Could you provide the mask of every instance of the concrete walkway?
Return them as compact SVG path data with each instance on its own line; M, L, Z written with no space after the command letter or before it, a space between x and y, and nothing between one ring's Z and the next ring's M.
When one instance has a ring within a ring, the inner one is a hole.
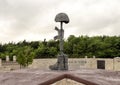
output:
M120 85L120 72L107 71L103 70L93 69L81 69L77 70L61 71L52 71L48 70L32 69L24 69L20 70L17 70L9 72L0 72L0 85L49 85L58 81L59 80L66 78L71 79L75 81L80 82L86 85Z

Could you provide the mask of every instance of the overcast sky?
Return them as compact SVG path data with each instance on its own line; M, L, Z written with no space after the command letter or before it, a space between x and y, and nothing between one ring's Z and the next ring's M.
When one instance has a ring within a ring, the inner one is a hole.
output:
M115 36L113 35L119 36L120 34L120 0L0 0L0 43L7 43L12 41L15 42L21 41L25 39L25 40L29 41L44 40L45 37L47 39L45 40L53 39L54 36L58 34L57 33L54 29L55 25L59 27L59 23L57 23L54 21L56 14L63 12L65 12L68 16L70 19L70 23L66 24L64 24L65 34L65 38L66 38L70 35L77 35L75 36L84 35L92 36L99 35L106 35Z

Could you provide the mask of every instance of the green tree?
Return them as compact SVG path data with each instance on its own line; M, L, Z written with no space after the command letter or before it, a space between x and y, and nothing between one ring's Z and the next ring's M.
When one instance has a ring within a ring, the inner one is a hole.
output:
M45 58L49 56L49 50L47 46L42 43L41 42L39 46L37 50L36 48L35 55L36 53L35 58Z
M17 61L20 65L21 66L26 67L30 64L32 64L34 56L34 53L32 48L27 46L23 47L22 47L18 49L17 57Z
M120 56L120 36L95 36L91 37L87 36L83 36L75 37L74 35L70 35L67 40L64 41L64 53L66 53L69 57L80 58L78 57L83 57L87 55L88 57L92 57L94 54L96 57L103 58L111 58ZM17 43L18 44L11 42L7 44L0 44L0 58L5 59L5 56L8 55L10 56L10 59L12 59L12 56L15 55L18 57L17 55L22 56L21 59L22 61L22 58L26 58L24 54L27 53L25 50L26 50L28 46L28 48L32 49L31 53L35 54L35 58L48 58L55 57L55 56L59 51L59 41L49 40L50 41L43 40L45 41L34 41L28 42L26 40L22 41ZM24 51L26 52L24 53L23 51ZM27 51L29 51L28 49ZM29 55L29 52L28 53Z
M56 54L57 56L58 51L57 53L57 48L56 47L52 47L50 48L49 49L49 53L50 57L55 57Z

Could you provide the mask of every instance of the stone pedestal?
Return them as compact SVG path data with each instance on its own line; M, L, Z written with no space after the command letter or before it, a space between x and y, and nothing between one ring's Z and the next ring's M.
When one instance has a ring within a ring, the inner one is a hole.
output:
M68 56L64 54L60 55L58 55L58 62L57 60L58 66L58 70L68 70Z
M52 70L68 70L68 56L63 53L64 54L61 54L57 56L58 58L57 63L53 65L52 64L49 68Z

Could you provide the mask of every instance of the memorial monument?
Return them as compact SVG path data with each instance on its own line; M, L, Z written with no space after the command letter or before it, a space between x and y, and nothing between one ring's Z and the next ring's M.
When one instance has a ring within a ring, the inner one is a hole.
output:
M69 24L69 19L67 15L68 14L62 13L60 13L56 15L55 20L56 22L60 22L60 29L57 27L55 27L55 29L58 33L58 35L54 37L54 40L58 39L60 41L59 45L60 49L60 51L57 57L57 63L53 65L52 64L49 68L52 70L68 70L68 56L67 55L63 53L63 46L64 42L63 37L64 39L64 34L63 23L67 24L68 22Z

